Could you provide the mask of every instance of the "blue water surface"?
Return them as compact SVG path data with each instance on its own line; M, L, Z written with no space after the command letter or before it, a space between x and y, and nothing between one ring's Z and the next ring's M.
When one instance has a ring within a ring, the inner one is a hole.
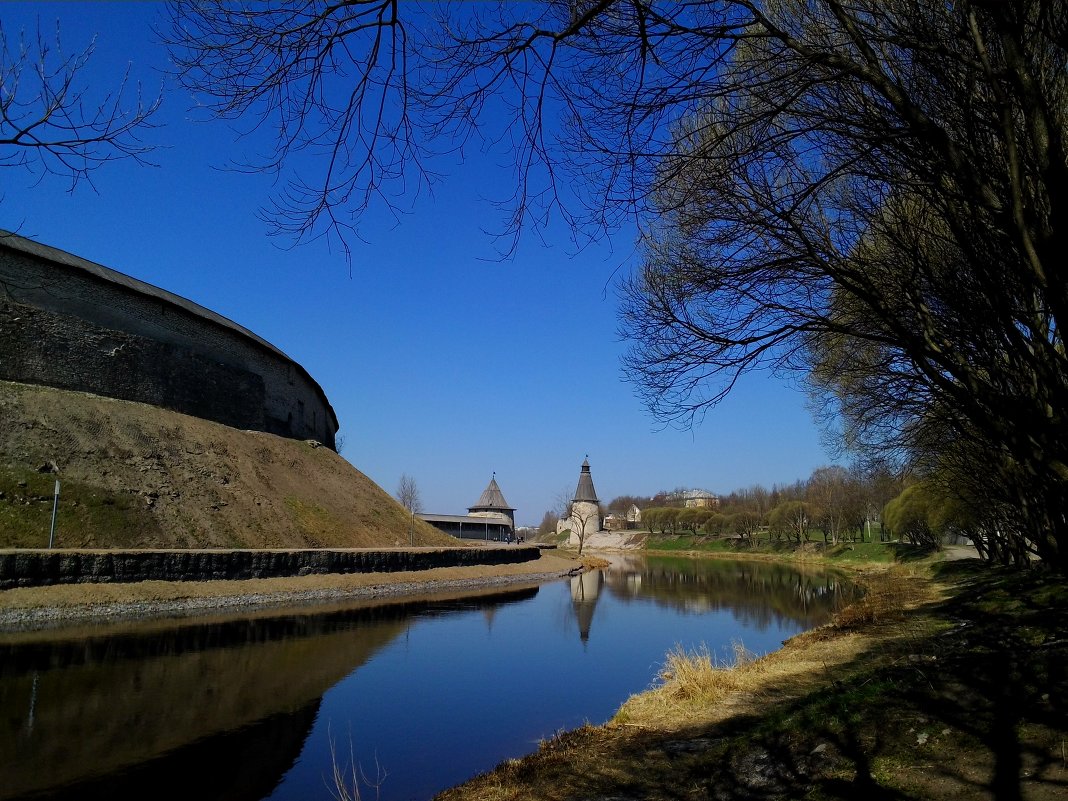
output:
M507 759L533 752L540 741L562 730L607 721L629 696L652 686L667 652L677 646L727 654L734 641L759 654L774 650L788 637L824 621L851 588L836 575L758 563L615 556L611 568L530 588L496 590L461 599L433 598L204 620L190 620L68 634L51 641L39 637L0 643L0 707L6 714L0 733L0 774L14 779L0 785L0 798L151 797L299 800L333 798L331 774L335 763L347 772L354 764L363 797L386 800L425 799Z

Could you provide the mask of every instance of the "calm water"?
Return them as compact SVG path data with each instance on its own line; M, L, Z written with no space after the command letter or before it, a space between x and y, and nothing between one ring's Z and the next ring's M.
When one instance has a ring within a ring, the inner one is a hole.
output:
M424 799L506 759L533 751L540 740L563 728L606 721L628 696L651 685L666 652L678 644L726 652L735 639L756 653L777 649L784 639L824 621L850 588L835 575L755 563L624 557L609 570L518 591L497 592L456 600L429 599L402 603L101 627L63 634L0 637L0 798L293 799L330 799L331 743L341 763L353 758L370 780L379 775L382 800Z

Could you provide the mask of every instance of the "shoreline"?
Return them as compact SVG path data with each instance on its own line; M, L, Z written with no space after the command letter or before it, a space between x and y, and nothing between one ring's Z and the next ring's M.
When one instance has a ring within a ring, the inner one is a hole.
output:
M295 608L307 609L340 603L423 596L538 584L564 577L583 565L563 555L542 555L539 559L525 563L443 568L389 573L335 574L288 578L180 582L150 581L128 584L72 584L0 590L0 633L30 632L70 625L137 621L158 618L191 617L200 614Z
M867 595L839 611L831 622L788 639L780 649L755 659L741 651L730 664L715 663L699 653L674 653L653 686L630 697L604 725L583 725L542 742L532 754L503 763L435 796L435 801L569 801L574 798L859 798L1021 798L1044 801L1062 798L1068 777L1063 748L1068 739L1062 707L1067 675L1059 668L1068 656L1068 629L1061 612L1068 597L1065 578L1036 571L1002 569L957 557L902 564L840 564L868 587Z

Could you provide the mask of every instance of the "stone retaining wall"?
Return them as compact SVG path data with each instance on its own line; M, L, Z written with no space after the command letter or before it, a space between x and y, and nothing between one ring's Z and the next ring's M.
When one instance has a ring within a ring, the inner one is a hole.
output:
M520 563L539 559L539 549L533 545L471 548L433 548L402 550L332 549L302 550L141 550L134 551L92 550L0 550L0 589L76 583L135 582L149 580L190 581L288 577L316 574L415 571L436 568Z

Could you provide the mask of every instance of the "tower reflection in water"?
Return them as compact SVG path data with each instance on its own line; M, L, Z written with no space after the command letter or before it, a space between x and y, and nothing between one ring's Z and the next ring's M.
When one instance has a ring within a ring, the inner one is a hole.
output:
M842 574L818 568L752 561L613 555L603 557L610 563L606 568L570 577L571 606L582 643L589 642L598 601L606 593L621 602L646 601L669 607L680 613L700 614L727 610L742 623L760 628L776 623L788 623L806 629L825 623L838 607L855 599L858 589Z

